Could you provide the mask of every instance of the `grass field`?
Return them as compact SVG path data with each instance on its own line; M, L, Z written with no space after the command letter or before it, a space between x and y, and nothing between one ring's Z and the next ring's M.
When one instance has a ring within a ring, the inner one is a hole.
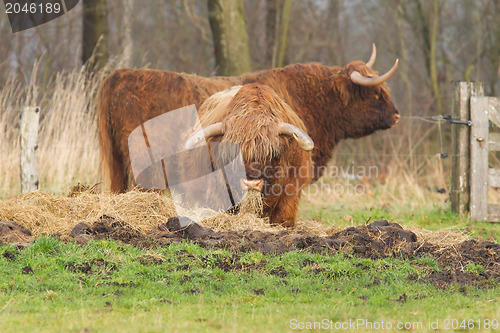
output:
M320 322L324 325L340 325L351 320L360 320L346 331L366 331L371 322L373 332L378 326L396 328L400 325L410 331L431 331L429 323L439 321L439 331L447 331L445 325L474 325L473 331L492 331L500 319L499 294L498 284L493 282L477 287L453 284L443 289L438 288L424 279L429 272L440 270L435 260L426 257L410 260L391 258L376 260L354 258L348 254L333 255L292 252L277 256L266 256L255 251L238 255L224 250L209 250L187 243L146 250L106 240L92 241L85 246L64 243L54 238L42 238L21 252L11 246L0 246L0 320L3 332L37 331L42 332L70 331L93 332L144 332L229 331L254 332L289 331L311 322ZM468 271L480 275L481 267L466 267Z
M0 220L14 220L31 231L37 239L27 246L4 245L0 236L0 332L139 332L235 331L250 332L289 331L307 327L308 323L321 322L321 328L346 331L388 331L401 329L408 331L492 331L500 319L499 276L485 278L487 270L498 269L499 257L488 267L470 262L452 271L440 261L439 251L433 255L404 256L397 250L383 258L359 257L352 251L315 252L299 250L279 254L265 254L253 250L238 251L222 248L204 248L192 241L141 248L108 239L94 239L82 245L68 240L68 232L79 222L93 223L105 214L145 233L174 215L166 199L150 194L127 193L120 196L93 196L88 194L67 198L71 186L79 183L99 184L99 155L95 108L95 94L105 73L98 73L90 80L79 70L60 74L41 89L35 74L26 85L11 79L0 92L0 173ZM445 137L439 124L420 124L403 120L395 129L377 133L366 138L346 142L337 147L331 165L333 170L344 167L347 172L324 178L314 185L318 193L303 195L299 211L299 233L315 232L319 236L385 219L415 233L420 241L451 249L470 239L499 242L500 224L477 223L451 212L449 203L450 159L441 160L432 140ZM41 105L41 117L39 135L38 166L41 192L19 198L19 109L25 105ZM254 217L253 224L239 223L237 233L249 228L267 232L273 228ZM469 279L444 284L430 277L444 276L448 271ZM229 231L237 225L220 223L214 231ZM356 170L373 170L369 177L357 177ZM499 201L498 193L492 192L489 200ZM63 241L49 234L65 234ZM352 193L357 187L362 193Z
M54 237L43 237L21 250L11 245L0 245L0 320L3 332L53 331L100 332L182 332L191 331L256 332L287 331L308 327L347 331L389 331L402 326L402 330L423 332L434 331L437 320L440 331L493 331L500 319L499 279L490 279L471 284L465 283L436 284L429 276L446 270L433 257L421 256L412 258L394 257L378 259L360 258L346 252L337 253L296 251L275 255L251 251L235 253L229 250L204 248L188 241L161 247L143 249L111 240L92 240L85 245L63 242ZM404 208L396 205L378 209L351 209L345 205L321 206L304 199L300 212L302 219L314 219L322 223L346 227L357 225L383 218L406 227L447 230L454 236L497 239L499 232L498 224L474 224L438 205L412 213L399 214ZM485 268L480 265L468 265L462 269L466 274L481 276ZM450 241L444 232L443 242Z

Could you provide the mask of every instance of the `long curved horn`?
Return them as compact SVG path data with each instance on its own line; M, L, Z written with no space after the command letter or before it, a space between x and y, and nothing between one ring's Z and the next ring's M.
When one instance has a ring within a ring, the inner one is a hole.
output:
M378 77L366 77L362 75L358 72L357 71L353 71L350 76L352 82L359 85L364 86L373 86L378 85L386 81L394 74L398 67L398 58L395 63L391 69L386 73Z
M372 53L370 57L370 58L366 64L369 68L373 68L372 67L376 59L376 47L374 43L372 45Z
M312 139L305 132L299 128L291 124L284 122L280 122L278 126L278 133L281 135L288 135L293 136L301 148L307 151L311 151L314 147L314 143Z
M224 128L223 123L220 122L213 124L206 127L200 130L193 135L187 140L185 144L185 148L189 150L192 149L198 145L203 139L207 139L213 136L223 135L224 133Z

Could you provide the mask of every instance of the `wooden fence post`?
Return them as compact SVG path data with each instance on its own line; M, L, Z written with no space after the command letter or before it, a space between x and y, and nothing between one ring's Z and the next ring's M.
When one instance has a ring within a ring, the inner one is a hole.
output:
M469 195L470 187L470 130L468 126L456 124L452 124L452 179L450 197L452 206L452 210L461 214L469 212L470 193ZM470 120L470 100L471 96L484 96L483 84L479 82L453 82L454 97L452 111L452 115L453 119L465 121Z
M489 132L489 102L487 97L471 97L471 119L472 123L470 139L470 161L471 165L470 176L470 215L472 220L477 221L486 221L488 217L488 197L487 193L488 187L488 172Z
M20 128L20 145L21 151L20 158L21 180L21 192L24 193L32 192L38 190L39 182L38 178L37 165L36 152L38 148L37 142L39 119L39 107L24 107L21 109Z

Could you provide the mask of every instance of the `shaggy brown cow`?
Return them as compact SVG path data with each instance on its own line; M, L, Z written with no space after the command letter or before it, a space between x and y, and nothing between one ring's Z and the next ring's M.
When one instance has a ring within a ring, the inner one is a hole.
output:
M390 128L396 124L400 116L390 99L388 88L385 83L397 70L397 61L386 74L379 76L372 69L376 52L374 47L369 62L354 61L343 67L330 67L320 64L296 64L276 69L260 71L243 75L239 77L223 77L205 78L194 75L147 69L120 69L111 74L103 83L100 89L98 98L99 132L104 175L102 179L111 181L111 191L126 191L131 173L127 142L127 138L131 131L146 121L168 111L192 104L198 107L211 95L232 86L256 82L269 86L294 110L304 123L310 136L315 143L312 156L316 169L314 179L319 178L332 154L332 150L340 140L348 138L357 138L368 135L378 130Z
M271 223L290 227L294 226L297 209L302 188L312 181L312 169L311 150L315 147L312 139L307 135L305 125L293 110L269 87L256 83L252 83L241 86L236 86L215 94L206 100L200 107L199 114L203 129L193 135L186 143L186 148L193 149L197 144L206 139L210 148L212 142L231 143L238 146L243 157L247 177L241 180L241 184L246 188L260 191L264 193L263 214L270 218ZM212 157L219 169L233 159L231 155L231 144L228 149L212 150ZM185 172L192 173L192 164L205 159L191 156L183 164ZM206 189L191 189L195 191Z

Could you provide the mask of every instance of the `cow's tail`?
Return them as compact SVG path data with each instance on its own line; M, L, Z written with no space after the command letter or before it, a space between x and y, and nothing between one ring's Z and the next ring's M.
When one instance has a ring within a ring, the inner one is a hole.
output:
M112 140L110 131L112 126L108 123L109 119L108 114L109 112L111 91L107 80L105 80L99 90L97 99L98 121L98 133L100 149L100 175L103 191L110 191L111 187L112 157Z

